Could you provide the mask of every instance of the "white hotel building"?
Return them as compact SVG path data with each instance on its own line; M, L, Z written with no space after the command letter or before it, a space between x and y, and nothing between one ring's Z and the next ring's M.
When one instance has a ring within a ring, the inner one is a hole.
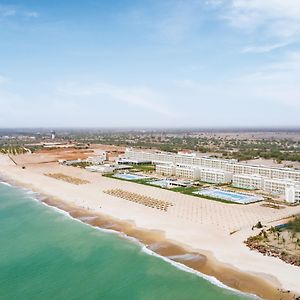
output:
M130 159L148 160L155 164L166 163L193 165L208 168L218 169L235 174L253 175L257 175L268 178L281 179L288 179L300 182L300 171L287 168L274 168L263 166L250 165L241 163L239 163L235 160L228 160L215 158L203 157L198 156L190 154L179 154L164 152L153 152L139 151L130 149L126 149L125 154L125 158Z
M175 176L177 177L181 177L189 179L195 180L199 179L200 175L199 169L196 167L191 165L177 164L175 167Z
M284 195L287 202L294 203L300 203L300 182L298 182L287 180L264 179L264 191L268 192L271 194L280 195Z
M232 173L224 171L217 169L205 168L201 168L200 171L200 177L199 179L204 182L213 183L230 183L232 180Z
M233 176L232 185L239 188L254 189L263 189L263 185L264 181L263 182L263 177L255 175L248 175L238 174L234 174Z
M232 173L216 169L207 168L203 168L198 166L188 165L176 164L178 165L170 164L156 164L156 172L161 175L166 176L171 176L182 177L187 179L196 180L200 180L204 182L213 183L230 183L232 179Z
M285 195L287 201L292 202L300 202L299 196L300 190L300 171L288 168L274 168L263 166L250 165L242 163L239 163L235 160L227 160L215 158L197 156L195 153L189 154L179 154L163 152L149 152L130 149L126 149L125 154L125 158L130 159L137 159L150 161L157 166L157 172L166 176L174 175L180 177L217 183L224 183L232 181L235 186L242 188L246 188L261 189L271 193Z

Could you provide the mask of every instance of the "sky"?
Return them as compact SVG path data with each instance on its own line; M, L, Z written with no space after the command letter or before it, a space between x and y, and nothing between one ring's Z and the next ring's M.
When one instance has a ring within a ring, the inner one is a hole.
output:
M82 0L0 0L0 127L201 127L300 127L300 0Z

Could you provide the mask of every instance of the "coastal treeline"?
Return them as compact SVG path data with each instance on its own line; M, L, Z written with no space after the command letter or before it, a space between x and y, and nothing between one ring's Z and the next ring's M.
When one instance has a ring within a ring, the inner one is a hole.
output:
M139 133L126 133L117 133L83 136L79 136L73 137L83 142L91 144L96 143L128 147L158 149L162 151L175 152L184 149L206 153L214 153L218 156L231 159L236 159L240 161L258 158L273 159L280 163L283 160L300 162L300 142L292 139L258 139L254 137L250 139L235 137L206 136L189 134Z

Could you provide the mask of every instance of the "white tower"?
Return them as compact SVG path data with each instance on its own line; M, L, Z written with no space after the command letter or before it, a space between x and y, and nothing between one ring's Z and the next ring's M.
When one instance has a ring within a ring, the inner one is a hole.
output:
M56 136L56 135L55 131L51 131L51 139L54 140Z
M287 185L289 186L286 186L285 191L285 200L289 203L294 203L296 202L295 197L295 186L291 185Z

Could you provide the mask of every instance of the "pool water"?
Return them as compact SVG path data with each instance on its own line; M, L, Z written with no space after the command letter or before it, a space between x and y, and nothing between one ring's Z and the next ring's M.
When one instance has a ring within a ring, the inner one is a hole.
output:
M140 175L128 173L124 173L120 174L117 174L112 177L114 177L127 180L132 180L147 179L148 177Z
M263 200L262 197L252 194L245 194L228 191L216 189L204 189L193 193L195 193L195 194L213 197L215 198L219 198L219 199L233 202L237 203L244 204L255 202Z

